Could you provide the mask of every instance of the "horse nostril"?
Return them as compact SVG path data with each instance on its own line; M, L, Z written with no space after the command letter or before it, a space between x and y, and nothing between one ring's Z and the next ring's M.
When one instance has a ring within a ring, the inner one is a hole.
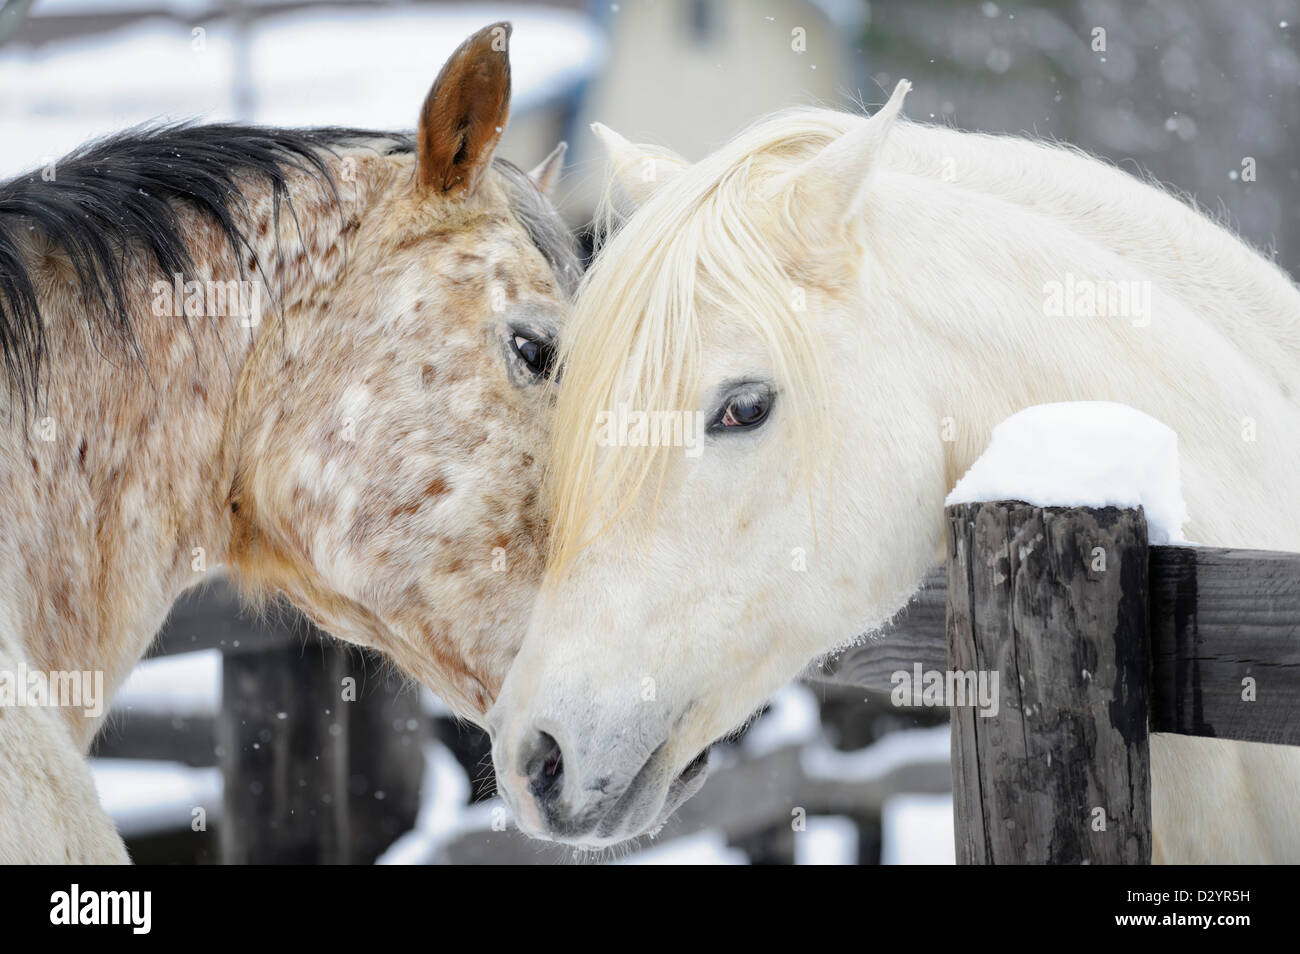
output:
M529 779L529 789L536 800L542 804L553 802L562 788L564 765L562 749L554 737L545 732L539 732L533 744L531 755L527 760L528 766L526 773Z

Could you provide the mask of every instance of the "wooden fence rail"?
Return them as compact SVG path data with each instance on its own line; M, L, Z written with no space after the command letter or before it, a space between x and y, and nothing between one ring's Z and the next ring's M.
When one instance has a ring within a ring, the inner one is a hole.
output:
M1147 601L1151 660L1150 731L1300 746L1300 553L1197 547L1153 546L1149 552ZM880 634L821 664L813 673L820 680L889 693L892 674L920 663L925 670L947 668L947 647L945 625L948 590L947 568L933 569L907 608ZM1243 700L1243 679L1255 679L1255 700Z

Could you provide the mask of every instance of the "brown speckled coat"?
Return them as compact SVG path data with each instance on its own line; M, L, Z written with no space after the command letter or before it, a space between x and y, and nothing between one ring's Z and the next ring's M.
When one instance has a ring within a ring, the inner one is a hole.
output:
M342 142L323 155L334 184L306 169L286 169L292 214L282 207L277 226L271 186L251 175L241 180L247 206L231 203L249 247L236 254L211 214L177 200L178 226L201 278L258 280L278 293L254 328L236 318L157 315L153 285L173 280L140 248L128 248L124 285L138 358L88 331L104 318L87 297L68 253L38 228L13 231L37 289L46 345L41 386L29 409L13 399L0 439L0 670L99 671L110 694L139 660L178 594L224 564L252 594L281 592L335 636L382 650L464 716L479 719L490 705L519 642L542 569L545 525L537 493L553 388L520 354L518 334L546 345L558 332L574 268L555 247L539 248L537 223L547 206L527 177L491 159L509 105L508 26L496 25L468 40L449 61L425 104L417 147L393 148L399 138ZM121 861L125 850L98 804L82 756L99 723L78 708L0 707L0 861Z

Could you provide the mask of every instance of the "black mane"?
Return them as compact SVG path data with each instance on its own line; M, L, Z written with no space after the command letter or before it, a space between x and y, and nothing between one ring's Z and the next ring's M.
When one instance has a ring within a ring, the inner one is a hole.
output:
M292 170L304 170L334 188L323 154L353 142L378 140L389 153L412 151L410 135L335 127L294 130L227 124L173 124L132 130L89 143L55 163L49 182L37 171L0 185L0 347L11 396L20 389L24 405L39 395L39 377L47 345L33 275L15 240L20 230L37 230L68 255L84 296L102 306L106 328L91 326L92 333L107 333L134 350L126 283L129 250L143 250L165 275L193 276L194 266L177 212L187 204L217 224L242 266L249 244L237 224L247 202L240 184L251 176L271 186L277 227L282 203L293 209L286 178Z
M496 158L492 163L505 180L509 204L516 219L549 264L562 292L569 298L575 293L583 272L583 264L576 238L547 198L540 193L527 174L507 160Z

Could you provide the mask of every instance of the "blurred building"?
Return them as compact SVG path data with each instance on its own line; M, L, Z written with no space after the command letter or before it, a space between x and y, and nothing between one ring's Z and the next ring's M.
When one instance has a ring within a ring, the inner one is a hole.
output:
M859 99L866 76L862 37L869 5L860 0L628 0L593 3L591 8L608 41L604 69L583 94L572 133L571 155L576 171L570 178L566 207L589 215L605 172L597 143L586 128L592 121L602 121L633 141L659 143L690 159L701 158L757 118L782 107L812 103L843 106Z

